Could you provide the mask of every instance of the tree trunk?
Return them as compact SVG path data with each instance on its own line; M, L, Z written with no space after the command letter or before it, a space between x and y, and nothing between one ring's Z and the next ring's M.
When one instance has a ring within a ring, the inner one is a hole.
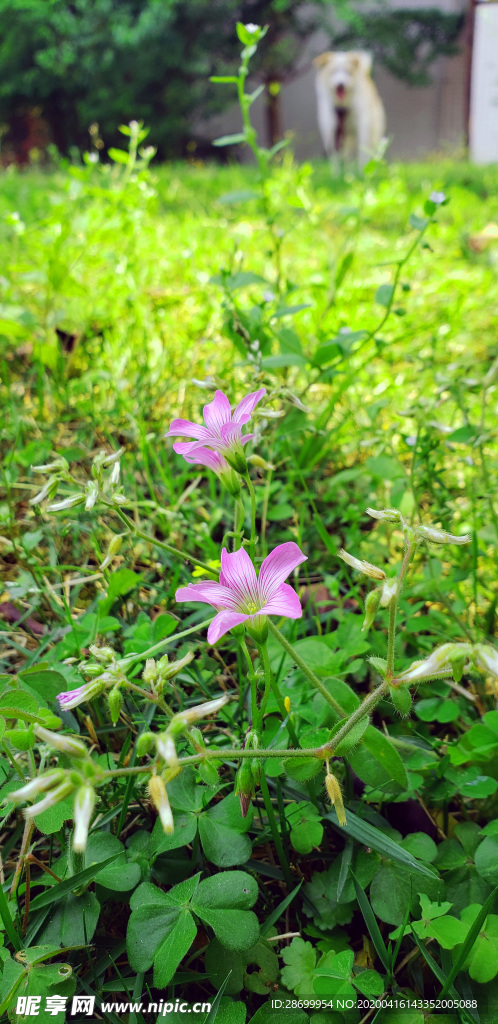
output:
M266 106L267 144L270 148L283 138L283 118L281 96L280 91L272 92L270 87L275 84L273 79L267 82Z

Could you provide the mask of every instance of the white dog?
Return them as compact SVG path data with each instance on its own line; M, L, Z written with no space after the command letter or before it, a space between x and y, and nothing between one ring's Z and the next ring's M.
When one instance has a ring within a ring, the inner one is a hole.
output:
M324 147L329 157L340 156L346 160L357 159L360 170L375 152L385 132L385 111L377 90L370 76L372 58L370 54L362 51L345 52L326 52L314 59L316 70L316 90L318 105L318 123Z

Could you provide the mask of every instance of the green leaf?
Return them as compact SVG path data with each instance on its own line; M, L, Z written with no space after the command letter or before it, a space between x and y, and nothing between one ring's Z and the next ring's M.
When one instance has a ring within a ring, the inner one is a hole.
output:
M47 667L41 664L25 670L19 673L19 679L24 689L24 687L30 692L34 692L37 698L45 707L47 701L54 702L59 693L65 691L67 686L65 678L62 674L48 667L48 663L44 663Z
M323 771L323 762L316 758L292 757L290 758L285 758L282 763L286 774L295 781L308 781L316 776Z
M434 862L438 852L438 848L433 839L423 832L416 832L407 836L400 842L400 846L418 859L430 863Z
M246 135L242 132L222 136L214 140L212 144L217 147L221 147L243 143L246 141Z
M129 152L113 147L108 148L108 157L115 162L122 164L128 164L129 160Z
M475 852L475 866L480 876L489 884L493 886L498 886L498 835L486 836Z
M100 601L98 606L101 615L106 615L114 604L117 599L124 596L131 591L137 588L142 582L143 576L134 572L126 568L122 568L111 574L106 597Z
M445 981L439 998L443 998L450 991L454 981L468 957L481 931L483 925L495 902L498 892L498 885L490 894L484 904L480 909L469 931L456 960L453 965L449 974ZM462 917L464 916L464 912L462 912Z
M475 778L464 782L461 787L461 792L462 796L473 799L483 799L494 794L498 788L498 780L488 776L480 775Z
M384 981L380 974L376 971L371 969L367 969L353 978L353 984L362 994L368 997L379 997L384 991L385 986Z
M407 788L408 781L405 769L403 763L399 754L390 741L388 737L369 724L361 743L367 748L370 753L386 772L389 777L393 779L403 788Z
M52 835L59 832L64 822L68 820L72 820L74 813L74 799L72 796L61 801L40 814L35 815L36 826L44 835Z
M391 972L391 960L389 952L385 944L374 914L364 890L359 884L352 870L350 868L354 883L358 903L368 929L370 936L380 960L387 971Z
M206 971L215 988L219 987L227 973L231 972L225 991L230 995L238 994L243 988L262 995L266 995L278 976L279 972L278 958L273 949L266 941L261 940L248 950L242 951L227 950L215 937L209 945L205 958Z
M245 863L251 856L252 847L250 839L246 836L238 833L216 818L213 814L205 813L199 817L199 834L205 856L214 864L219 867L226 867Z
M77 896L72 892L57 900L56 904L44 926L40 936L45 944L59 941L62 946L84 945L90 943L97 927L100 911L100 905L94 893L86 891Z
M160 819L157 819L151 834L151 853L156 857L162 853L172 850L178 849L189 844L193 841L197 831L198 821L197 816L193 813L175 814L174 815L174 832L171 834L166 834L163 829Z
M192 909L202 920L211 925L219 941L228 948L234 950L250 949L259 939L259 925L256 915L247 909L253 905L257 898L258 890L256 881L244 871L230 871L213 876L200 883L192 901Z
M304 855L309 854L313 849L320 846L323 836L323 827L320 821L320 816L314 806L307 801L303 801L291 806L286 812L286 817L291 828L290 837L291 843L295 851Z
M12 718L29 723L35 723L39 721L38 709L39 711L38 703L32 695L20 690L12 690L3 694L0 698L0 713L8 719Z
M316 959L316 952L312 944L299 937L294 937L289 945L282 950L282 958L286 966L281 970L281 977L283 984L297 995L308 996L313 992L313 984Z
M387 308L390 306L394 295L394 286L388 283L380 285L376 292L375 299L377 303Z

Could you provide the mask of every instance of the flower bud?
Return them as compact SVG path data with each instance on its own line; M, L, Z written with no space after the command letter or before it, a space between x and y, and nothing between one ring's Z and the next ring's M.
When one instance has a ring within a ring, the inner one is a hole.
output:
M249 763L251 770L251 774L254 786L258 786L260 785L263 767L263 760L260 758L252 758Z
M154 733L150 732L143 732L137 739L136 744L137 756L142 757L146 754L150 753L155 747L156 741L156 737Z
M99 490L97 482L89 481L86 485L85 489L86 495L85 506L85 510L89 511L93 508L97 501L99 494Z
M335 808L339 824L341 827L347 824L346 816L341 789L339 782L335 776L331 774L327 762L327 773L325 779L325 783L329 799L331 803Z
M167 655L163 656L158 663L157 668L160 682L163 683L179 674L184 668L194 660L195 655L193 651L189 650L182 658L171 662L169 662Z
M378 511L372 508L367 508L366 513L371 517L377 520L386 521L392 523L400 523L402 519L401 513L396 509L389 508Z
M47 512L54 512L63 510L74 507L81 504L85 501L85 495L82 493L76 493L63 500L50 504L47 508Z
M113 466L109 478L109 484L116 487L119 482L120 474L120 465L119 461L116 461Z
M460 545L466 544L471 542L471 536L467 534L459 536L427 526L418 526L415 530L415 535L420 539L426 540L431 543L441 544L450 543Z
M407 686L402 686L398 687L394 686L390 686L389 693L393 704L398 714L406 718L410 712L412 704L412 697Z
M55 476L51 476L46 482L40 492L32 498L30 500L30 505L35 506L44 501L47 496L50 500L56 496L59 485L59 478Z
M61 456L57 456L51 463L35 466L31 466L31 469L36 472L51 472L55 470L63 471L67 473L69 469L69 465L66 459Z
M83 785L77 791L75 796L74 819L75 825L74 830L72 847L74 852L83 852L86 847L90 823L95 805L95 793L93 787L88 785Z
M106 683L102 676L102 670L101 666L94 666L99 668L99 673L97 678L71 691L60 692L57 696L61 711L69 711L83 703L89 702L103 692L106 687ZM94 667L90 665L84 669L84 674L93 674Z
M452 662L462 656L466 661L472 648L467 644L447 643L433 651L429 657L421 661L416 661L406 670L398 676L394 682L396 686L428 679L443 673L453 674Z
M391 602L396 595L398 586L398 579L395 577L385 581L381 591L379 603L381 607L388 607Z
M112 536L112 538L109 543L106 555L100 566L101 570L102 570L108 567L119 552L122 545L123 535L121 534Z
M488 672L498 677L498 652L493 646L485 644L478 644L474 649L474 654L477 666L484 672Z
M370 628L375 618L376 613L378 609L381 596L381 588L375 588L374 590L369 592L365 601L365 615L362 627L362 631L368 631Z
M237 771L235 783L235 794L239 796L242 817L246 819L254 790L254 781L251 766L248 760L244 760Z
M9 801L21 802L34 799L41 793L51 789L65 778L65 772L61 769L56 769L41 775L27 783L18 790L8 794Z
M48 745L61 752L77 758L86 757L87 753L87 749L83 742L72 737L58 734L52 732L39 725L35 725L35 733L37 737L47 743Z
M272 471L276 468L274 465L268 462L259 455L253 454L247 458L247 462L253 465L257 468L267 471Z
M112 647L106 645L99 647L98 645L92 644L89 648L90 654L103 664L110 664L115 659L116 655Z
M157 751L169 767L176 767L178 764L178 756L173 738L169 731L156 736L156 741Z
M166 834L172 834L174 831L174 821L165 785L161 777L157 775L154 775L149 779L148 788L150 798L159 815L163 829Z
M176 723L181 727L177 730L181 732L184 727L195 723L210 714L215 714L231 700L230 695L226 695L193 707L174 716L170 723L169 729Z
M363 560L361 560L350 554L343 549L338 550L338 556L349 565L353 568L365 574L371 578L379 580L386 580L386 573L381 569Z
M150 686L153 687L157 679L158 673L158 669L154 658L150 658L146 660L145 668L142 673L142 678L145 683Z
M115 726L119 719L123 704L123 696L121 691L117 685L109 692L107 697L109 710L112 724Z
M25 809L23 813L26 819L32 818L50 808L66 798L74 791L74 785L69 781L64 781L58 786L50 790L47 794L44 799L34 804L30 807Z

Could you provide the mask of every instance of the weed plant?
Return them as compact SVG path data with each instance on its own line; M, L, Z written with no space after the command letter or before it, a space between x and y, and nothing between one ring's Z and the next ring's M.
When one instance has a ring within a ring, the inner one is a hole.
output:
M4 261L0 328L3 416L1 748L0 1007L10 1021L70 1019L73 998L89 998L102 1020L147 1023L146 1006L157 1003L160 1019L181 1019L176 1000L212 1005L200 1018L225 1024L268 1021L421 1024L427 1020L494 1023L498 1003L497 828L498 742L496 619L497 508L496 461L496 247L483 229L496 218L497 171L444 160L399 167L372 160L362 177L333 178L325 165L295 165L288 149L266 152L251 127L247 74L261 30L240 25L241 70L225 84L239 93L243 131L223 144L250 144L257 166L153 166L142 125L121 126L129 145L101 165L93 152L71 164L55 156L52 171L5 172L0 208ZM119 1012L107 1006L113 1000L137 1004Z

